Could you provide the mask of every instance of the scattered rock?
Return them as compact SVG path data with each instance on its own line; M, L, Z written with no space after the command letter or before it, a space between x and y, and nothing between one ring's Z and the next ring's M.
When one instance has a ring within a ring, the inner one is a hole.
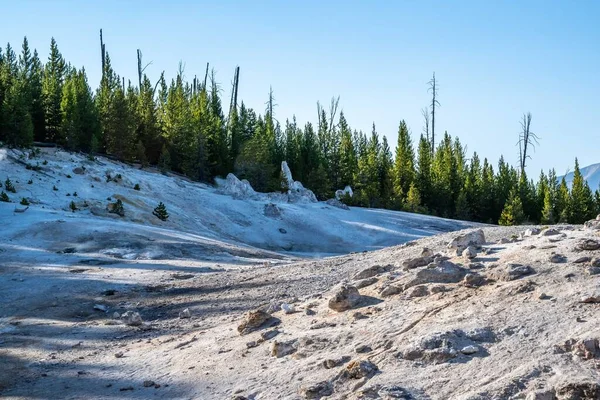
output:
M127 311L121 315L121 317L124 321L126 325L131 326L139 326L143 325L143 321L139 313L137 312Z
M600 267L596 266L587 266L585 270L586 274L591 276L600 274Z
M260 343L257 341L249 341L251 342L247 342L246 345L247 348L253 348L258 347Z
M153 387L155 386L155 382L151 380L146 380L143 382L143 386L146 387Z
M555 347L556 352L561 353L571 353L575 356L580 358L584 360L589 360L596 359L600 357L600 350L599 343L598 339L588 338L579 340L572 339L568 340L563 344Z
M463 258L468 259L473 259L477 257L477 249L473 246L468 246L467 248L463 250L462 255Z
M353 282L352 285L359 289L370 286L378 282L379 281L377 277L370 277L372 278L367 278L356 281Z
M596 293L592 295L583 296L580 301L582 303L600 303L600 293Z
M313 316L316 315L316 311L315 311L310 308L305 308L304 311L305 315L309 316Z
M293 304L283 303L281 305L281 310L286 314L291 314L296 312L296 309L294 305Z
M475 273L467 273L464 277L462 281L462 285L469 288L474 288L482 286L486 284L487 283L487 279L483 276Z
M395 295L402 293L403 289L401 286L393 284L389 284L384 286L380 288L379 293L382 297L387 297Z
M422 256L414 258L413 258L403 261L402 265L403 269L408 270L416 268L423 267L431 263L434 259L432 255L430 256Z
M275 341L272 343L270 353L272 357L280 358L292 354L296 352L298 348L298 339L293 339L288 341Z
M412 298L423 297L429 295L429 291L427 287L423 285L419 285L414 287L410 290L409 291L406 296L408 298Z
M348 378L355 379L360 379L366 377L372 377L378 371L378 367L373 363L367 360L354 360L349 363L346 367L343 375Z
M108 312L108 307L105 305L99 304L95 304L93 308L94 310L98 310L104 312Z
M507 263L503 268L498 271L495 271L494 275L497 279L505 281L510 281L518 279L524 276L532 274L535 272L530 266L514 263Z
M546 228L539 233L539 236L543 236L541 237L548 236L552 236L560 234L560 231L554 228Z
M548 295L544 292L540 292L537 297L538 297L539 300L546 300L551 298L552 297Z
M600 399L600 384L591 382L581 382L577 383L572 383L564 384L556 388L556 398L559 400L575 400Z
M440 261L436 260L437 261L418 271L414 279L405 284L404 289L421 284L428 283L457 283L461 281L467 273L467 270L447 260Z
M271 318L270 314L264 311L260 310L254 310L246 313L243 321L237 328L238 332L243 335L249 333L258 329L267 321Z
M271 339L278 335L280 332L280 331L276 329L272 329L272 330L261 332L260 337L261 335L261 340L266 341Z
M530 393L526 396L525 400L556 400L556 398L554 390L539 390Z
M483 230L479 229L458 236L454 238L451 242L449 242L447 247L452 250L454 250L456 255L461 255L464 250L469 246L474 246L478 248L485 244L485 236Z
M322 397L331 396L334 392L333 387L330 382L326 381L322 381L317 383L306 386L301 386L299 393L302 396L306 399L321 399Z
M583 239L577 244L576 249L576 250L585 251L592 251L600 249L600 241L593 239L587 238L589 239Z
M359 345L355 347L355 352L360 354L363 353L367 353L372 351L372 349L370 346L366 345L362 344L364 345Z
M114 354L114 357L117 358L121 358L125 355L124 354L123 352L118 352Z
M351 313L349 318L353 321L365 319L368 319L368 317L362 313L358 311Z
M600 230L600 215L598 215L595 220L590 220L584 223L584 228L592 230Z
M584 263L588 262L592 260L592 258L588 256L582 256L584 257L580 257L573 261L573 263L580 264L580 263Z
M442 293L447 291L447 289L445 286L441 285L435 285L430 288L430 292L433 294Z
M331 369L350 361L351 358L348 356L344 356L338 359L328 359L324 360L322 364L325 369Z
M540 229L535 227L534 228L530 228L524 231L523 234L524 237L529 237L537 235L540 233Z
M472 345L469 345L464 347L459 351L463 354L466 355L471 355L477 353L479 350L477 346Z
M337 199L328 199L325 203L331 206L345 210L350 210L349 206L348 206Z
M379 265L375 265L362 270L353 276L353 280L360 280L362 279L374 277L374 276L382 274L386 272L390 269L387 265L386 267Z
M278 229L280 233L285 234L287 233L287 230L283 228L280 228Z
M191 313L189 309L187 308L186 308L179 313L179 317L180 319L184 319L191 318Z
M85 173L85 170L81 167L75 167L72 171L74 174L81 175Z
M351 309L358 305L360 301L361 297L359 292L357 288L349 284L343 283L336 288L333 295L330 299L328 303L328 307L336 311L341 312Z
M552 263L563 263L567 261L567 257L561 254L555 253L549 257L549 261Z

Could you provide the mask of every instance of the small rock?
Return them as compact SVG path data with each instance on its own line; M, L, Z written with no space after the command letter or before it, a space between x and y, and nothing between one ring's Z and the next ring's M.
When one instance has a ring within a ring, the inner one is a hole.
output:
M592 258L588 256L582 256L584 257L580 257L573 261L573 263L580 264L580 263L584 263L588 262L592 260Z
M596 266L587 266L585 270L586 273L591 276L600 274L600 267Z
M113 314L113 318L116 319L122 318L121 317L121 315L119 314L120 313L115 311Z
M243 335L258 329L262 325L271 318L270 314L261 310L253 310L245 314L243 322L239 325L237 329L239 333Z
M143 386L146 387L153 387L155 386L155 382L151 380L146 380L143 382Z
M374 265L363 270L354 275L353 280L360 280L362 279L374 277L374 276L382 274L388 271L391 268L378 265Z
M96 304L95 304L93 308L100 311L106 312L108 311L108 307L106 305Z
M76 167L71 171L75 174L80 175L84 174L85 170L81 167Z
M254 348L259 346L259 343L256 341L249 341L251 342L247 342L246 345L247 348Z
M577 244L576 248L577 250L588 251L592 251L600 249L600 241L593 239L583 239Z
M369 361L365 360L354 360L349 363L346 367L344 373L345 376L352 379L360 379L365 377L369 377L373 375L378 371L378 367L373 363Z
M560 234L560 231L554 228L546 228L539 233L539 236L552 236Z
M328 303L328 307L336 311L341 312L351 309L357 305L360 301L361 297L359 292L357 288L351 285L343 283L336 288L333 295L330 299Z
M463 354L467 355L471 355L477 353L479 350L477 346L471 345L469 345L464 347L459 351Z
M283 234L285 234L288 232L283 228L279 228L279 232Z
M434 260L433 256L423 256L419 257L413 258L403 261L402 265L403 269L408 270L426 266L427 265L434 261Z
M525 399L526 400L556 400L556 396L555 395L554 390L536 390L538 391L528 393Z
M333 386L327 381L324 381L306 386L302 386L299 391L300 395L307 399L321 399L322 397L331 396L334 392Z
M414 287L408 292L407 297L410 298L414 298L427 296L429 293L429 291L427 287L423 285L419 285Z
M179 313L179 318L182 319L186 319L191 318L191 313L189 309L187 308L186 308Z
M462 253L462 257L466 259L473 259L477 257L477 251L475 247L473 246L468 246Z
M359 345L355 347L355 352L360 354L363 353L367 353L372 351L372 349L370 346L366 345L362 344L364 345Z
M128 311L121 315L121 318L124 319L125 324L129 326L141 326L143 325L143 321L139 313L137 312Z
M556 254L552 254L549 258L549 261L552 263L563 263L567 261L567 257L561 254L555 253Z
M309 316L313 316L316 315L316 312L310 308L306 308L304 309L305 315Z
M474 288L479 287L484 285L488 282L487 281L485 277L475 273L470 273L466 274L462 281L462 285L469 288Z
M513 263L507 263L502 270L496 272L495 275L499 280L509 281L513 280L518 279L524 276L529 275L535 272L530 266Z
M264 341L270 340L271 339L278 335L280 332L280 331L276 329L272 329L272 330L261 332L261 339Z
M506 244L511 243L511 240L507 238L500 238L502 239L498 240L498 244Z
M353 282L352 285L359 289L370 286L378 282L379 281L377 277L370 277L372 278L367 278L356 281Z
M545 293L544 292L540 292L538 295L538 299L541 300L546 300L551 298L551 296L549 296Z
M582 303L600 303L600 293L595 293L595 294L587 296L582 297L580 301Z
M529 237L540 234L540 230L541 229L533 227L535 228L530 228L524 231L523 234L524 237Z
M117 358L122 358L124 356L123 352L118 352L114 354L114 357Z
M274 341L271 346L271 350L270 352L271 356L279 358L292 354L296 352L298 348L298 341L296 338L291 340L282 342L278 341Z
M291 304L286 303L282 303L281 306L281 310L286 314L291 314L296 312L295 306Z
M382 297L386 297L402 293L403 289L399 286L390 284L381 288L380 289L379 293Z
M430 288L430 292L433 294L442 293L447 291L447 289L445 286L441 285L435 285Z

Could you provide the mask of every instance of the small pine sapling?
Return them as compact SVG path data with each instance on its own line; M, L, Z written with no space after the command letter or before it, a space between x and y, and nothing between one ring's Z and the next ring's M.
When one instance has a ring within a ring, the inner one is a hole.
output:
M66 178L70 178L69 179L73 177L69 174L68 175L67 173Z
M27 184L31 185L32 183L33 185L33 180L29 179L31 180L28 180Z
M111 213L113 213L123 217L125 216L124 207L122 201L119 199L118 198L114 204L112 204L112 208L108 211Z
M7 194L3 191L0 194L0 201L3 202L10 202L10 200Z
M20 204L24 206L28 206L30 205L29 201L25 198L22 198L20 202Z
M71 201L69 205L70 210L73 212L74 212L78 209L74 201Z
M4 185L6 190L6 191L14 193L16 193L16 190L14 186L10 180L11 179L7 178Z
M166 206L161 202L159 202L159 204L153 211L153 215L154 215L158 218L163 221L165 221L168 219L169 215L167 211Z
M140 191L140 185L136 183L134 187L134 190Z
M77 192L74 192L73 195L74 197L78 197L78 196Z

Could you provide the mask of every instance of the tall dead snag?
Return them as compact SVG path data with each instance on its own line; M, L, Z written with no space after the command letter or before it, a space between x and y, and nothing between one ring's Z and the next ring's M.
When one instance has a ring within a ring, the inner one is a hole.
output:
M530 130L532 115L529 111L528 113L524 113L520 122L521 126L521 131L519 135L519 139L518 143L519 147L519 154L521 174L524 174L526 165L526 160L532 158L528 153L529 148L533 148L535 151L535 145L539 144L537 135Z
M102 29L100 29L100 36L101 52L102 72L102 77L104 77L106 54L105 45L103 41L103 38Z
M423 117L424 121L423 131L426 135L427 141L431 140L430 139L429 135L430 119L429 111L427 107L421 109L421 113Z
M142 53L140 49L137 49L137 58L138 78L139 88L141 88L142 84L142 80L143 74L145 70L148 66L152 64L152 61L147 64L143 67L142 66Z
M207 81L209 69L209 63L207 62L205 75L204 79L203 88L205 90L207 90Z
M429 90L432 94L431 109L431 142L432 154L435 149L435 116L436 106L440 106L440 102L436 100L437 94L437 84L435 75L435 71L432 78L429 82Z
M237 107L237 96L238 92L239 76L239 66L237 66L234 73L234 76L232 84L232 90L230 102L229 115L231 114L232 110L236 109Z
M334 125L334 121L337 111L339 104L340 97L339 94L337 98L332 97L330 107L330 111L329 116L330 114L329 129L328 131L330 135L331 134L333 130Z

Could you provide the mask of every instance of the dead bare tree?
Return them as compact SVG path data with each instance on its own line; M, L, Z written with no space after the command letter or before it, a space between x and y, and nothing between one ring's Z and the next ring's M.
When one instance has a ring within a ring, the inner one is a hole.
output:
M143 67L142 66L142 53L140 49L137 49L137 53L138 73L138 80L139 86L137 87L141 88L142 84L142 80L143 74L145 70L148 66L152 64L152 61L147 64Z
M423 131L426 135L427 140L429 141L429 136L430 120L430 116L429 112L428 107L426 107L421 109L421 113L423 117L424 121Z
M439 102L436 99L438 92L437 90L438 88L435 75L435 71L432 78L429 82L429 86L430 86L428 90L432 93L431 110L431 143L432 153L435 149L435 116L436 106L441 106Z
M209 69L209 63L207 62L206 70L203 85L203 89L206 90L207 90L207 81Z
M329 114L330 118L329 125L329 131L328 129L329 134L331 134L333 130L335 117L336 116L339 104L340 97L339 94L337 98L333 97L332 97L330 106L330 110Z
M234 74L234 78L232 84L232 91L231 95L230 106L228 115L230 115L232 111L232 110L237 109L237 97L238 93L239 77L239 66L236 66L236 68Z
M100 36L101 52L102 72L102 77L104 77L105 68L106 58L106 52L105 45L103 41L103 38L102 29L100 29Z
M535 145L539 143L539 139L537 135L530 130L532 118L532 114L528 112L524 113L520 122L521 127L521 131L519 135L519 139L518 143L519 149L519 155L521 174L524 174L526 165L526 160L532 158L528 153L529 148L533 148L535 151Z

